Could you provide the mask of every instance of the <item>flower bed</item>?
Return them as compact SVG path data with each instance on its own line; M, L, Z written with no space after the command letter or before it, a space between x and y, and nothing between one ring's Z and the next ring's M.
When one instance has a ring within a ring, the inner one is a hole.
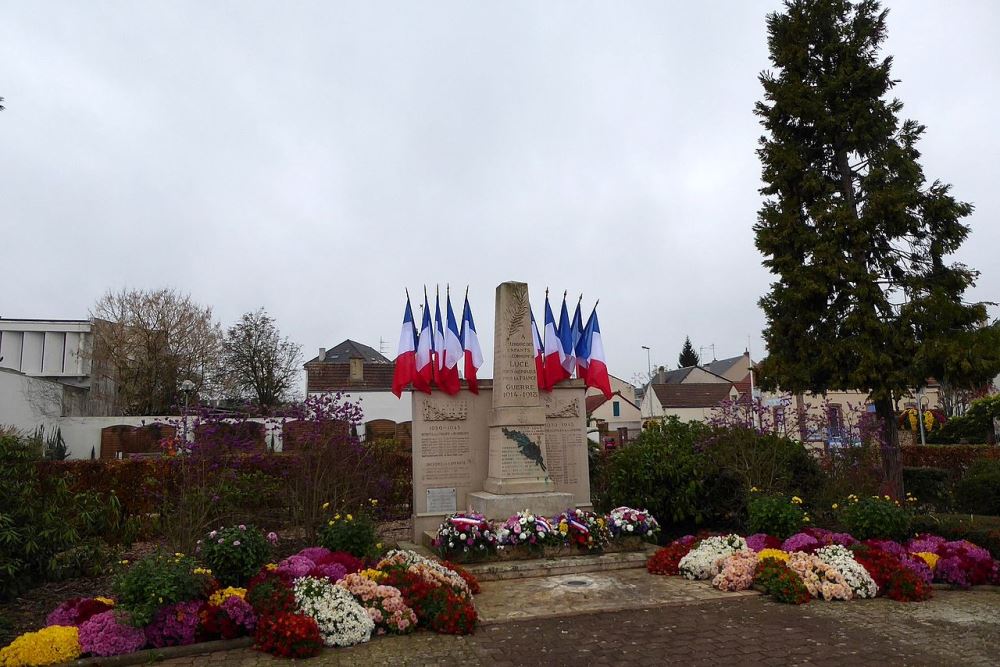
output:
M968 541L949 541L940 536L920 535L904 543L879 539L859 541L849 534L809 528L782 541L773 536L758 533L745 538L735 534L699 538L689 535L678 539L654 553L646 563L650 574L678 575L695 580L711 580L712 585L722 590L737 591L753 587L780 602L801 604L813 598L831 601L871 598L881 595L897 601L921 601L932 597L932 582L963 588L985 584L1000 585L1000 562L992 559L990 552Z
M63 602L49 614L47 628L23 634L0 652L1 667L54 664L89 656L101 658L135 653L144 649L186 645L213 640L253 636L257 649L279 656L297 658L313 656L324 647L347 646L368 641L374 635L407 633L421 626L440 633L467 634L474 631L477 617L473 596L480 588L475 578L457 566L449 566L408 551L391 551L371 567L352 555L312 546L278 563L267 563L249 578L246 588L220 585L205 564L182 554L153 553L131 564L124 561L114 583L115 597L77 598Z

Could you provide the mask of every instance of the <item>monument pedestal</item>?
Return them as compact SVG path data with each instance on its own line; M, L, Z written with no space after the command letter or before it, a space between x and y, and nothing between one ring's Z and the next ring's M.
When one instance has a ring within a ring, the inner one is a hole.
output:
M533 513L547 517L555 516L575 506L575 494L564 492L516 493L506 493L498 494L485 491L469 493L467 497L469 505L472 510L485 516L489 519L503 521L517 513L527 509Z

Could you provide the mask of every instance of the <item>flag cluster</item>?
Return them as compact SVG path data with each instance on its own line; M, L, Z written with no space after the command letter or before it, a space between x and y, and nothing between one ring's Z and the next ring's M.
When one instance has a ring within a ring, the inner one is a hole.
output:
M426 291L421 327L418 333L413 317L408 293L394 372L392 391L398 398L410 383L417 390L430 394L432 385L452 396L460 391L459 363L461 359L464 366L464 376L471 392L478 394L477 371L483 364L483 358L470 306L466 295L460 329L456 320L450 299L450 292L446 296L446 316L442 318L439 295L436 294L435 313L433 323Z
M478 394L477 372L483 364L483 358L467 294L462 312L461 325L456 320L448 293L446 297L445 317L441 311L439 295L437 293L433 320L425 289L425 300L419 333L414 321L408 293L395 366L392 391L398 398L408 385L419 391L430 393L433 385L450 395L458 394L460 387L460 363L470 391ZM584 380L587 387L597 388L609 399L612 394L596 307L584 325L579 301L573 319L569 318L565 293L558 323L554 317L546 293L544 335L540 334L532 312L531 327L539 390L551 391L557 384L574 376Z
M556 384L574 376L584 380L587 387L597 388L609 399L612 394L596 308L596 303L587 322L583 323L580 300L571 321L569 317L565 292L558 323L554 316L546 293L545 308L544 335L540 335L532 312L531 318L539 389L550 392Z

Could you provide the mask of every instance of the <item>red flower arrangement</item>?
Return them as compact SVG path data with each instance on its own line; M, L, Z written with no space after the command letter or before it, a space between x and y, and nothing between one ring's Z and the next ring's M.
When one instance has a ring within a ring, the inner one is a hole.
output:
M862 565L869 573L881 591L885 589L891 577L903 567L898 557L885 550L860 545L852 548L856 561Z
M754 586L773 598L776 602L799 605L810 602L811 595L799 575L793 571L783 562L774 558L766 558L758 564L754 579Z
M472 634L477 618L477 612L471 599L449 587L423 577L419 572L396 568L388 571L383 584L395 587L400 590L406 604L414 610L420 625L445 634Z
M441 564L457 573L467 584L472 594L476 595L481 592L481 588L477 579L475 576L462 567L449 561L442 561Z
M678 567L680 560L690 552L694 543L683 543L675 542L656 551L648 560L646 566L648 572L652 574L669 575L678 575L679 571Z
M291 658L308 658L316 655L323 649L323 641L316 621L306 615L284 612L278 612L277 614L261 617L257 624L255 637L257 649L280 657Z
M891 574L883 591L887 597L900 602L923 601L929 599L932 594L932 587L911 570L900 565L900 568Z
M252 578L248 584L247 591L245 598L258 616L272 615L281 612L291 612L295 610L295 603L294 594L291 586L281 574L264 569Z

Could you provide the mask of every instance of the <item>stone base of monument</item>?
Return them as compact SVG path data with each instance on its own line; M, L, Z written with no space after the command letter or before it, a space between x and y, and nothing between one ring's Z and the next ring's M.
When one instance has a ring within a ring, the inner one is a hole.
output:
M563 492L548 492L505 494L497 494L484 491L467 493L468 504L473 511L484 515L487 519L503 521L523 510L528 510L535 514L547 517L557 515L569 508L575 507L575 498L573 493Z

